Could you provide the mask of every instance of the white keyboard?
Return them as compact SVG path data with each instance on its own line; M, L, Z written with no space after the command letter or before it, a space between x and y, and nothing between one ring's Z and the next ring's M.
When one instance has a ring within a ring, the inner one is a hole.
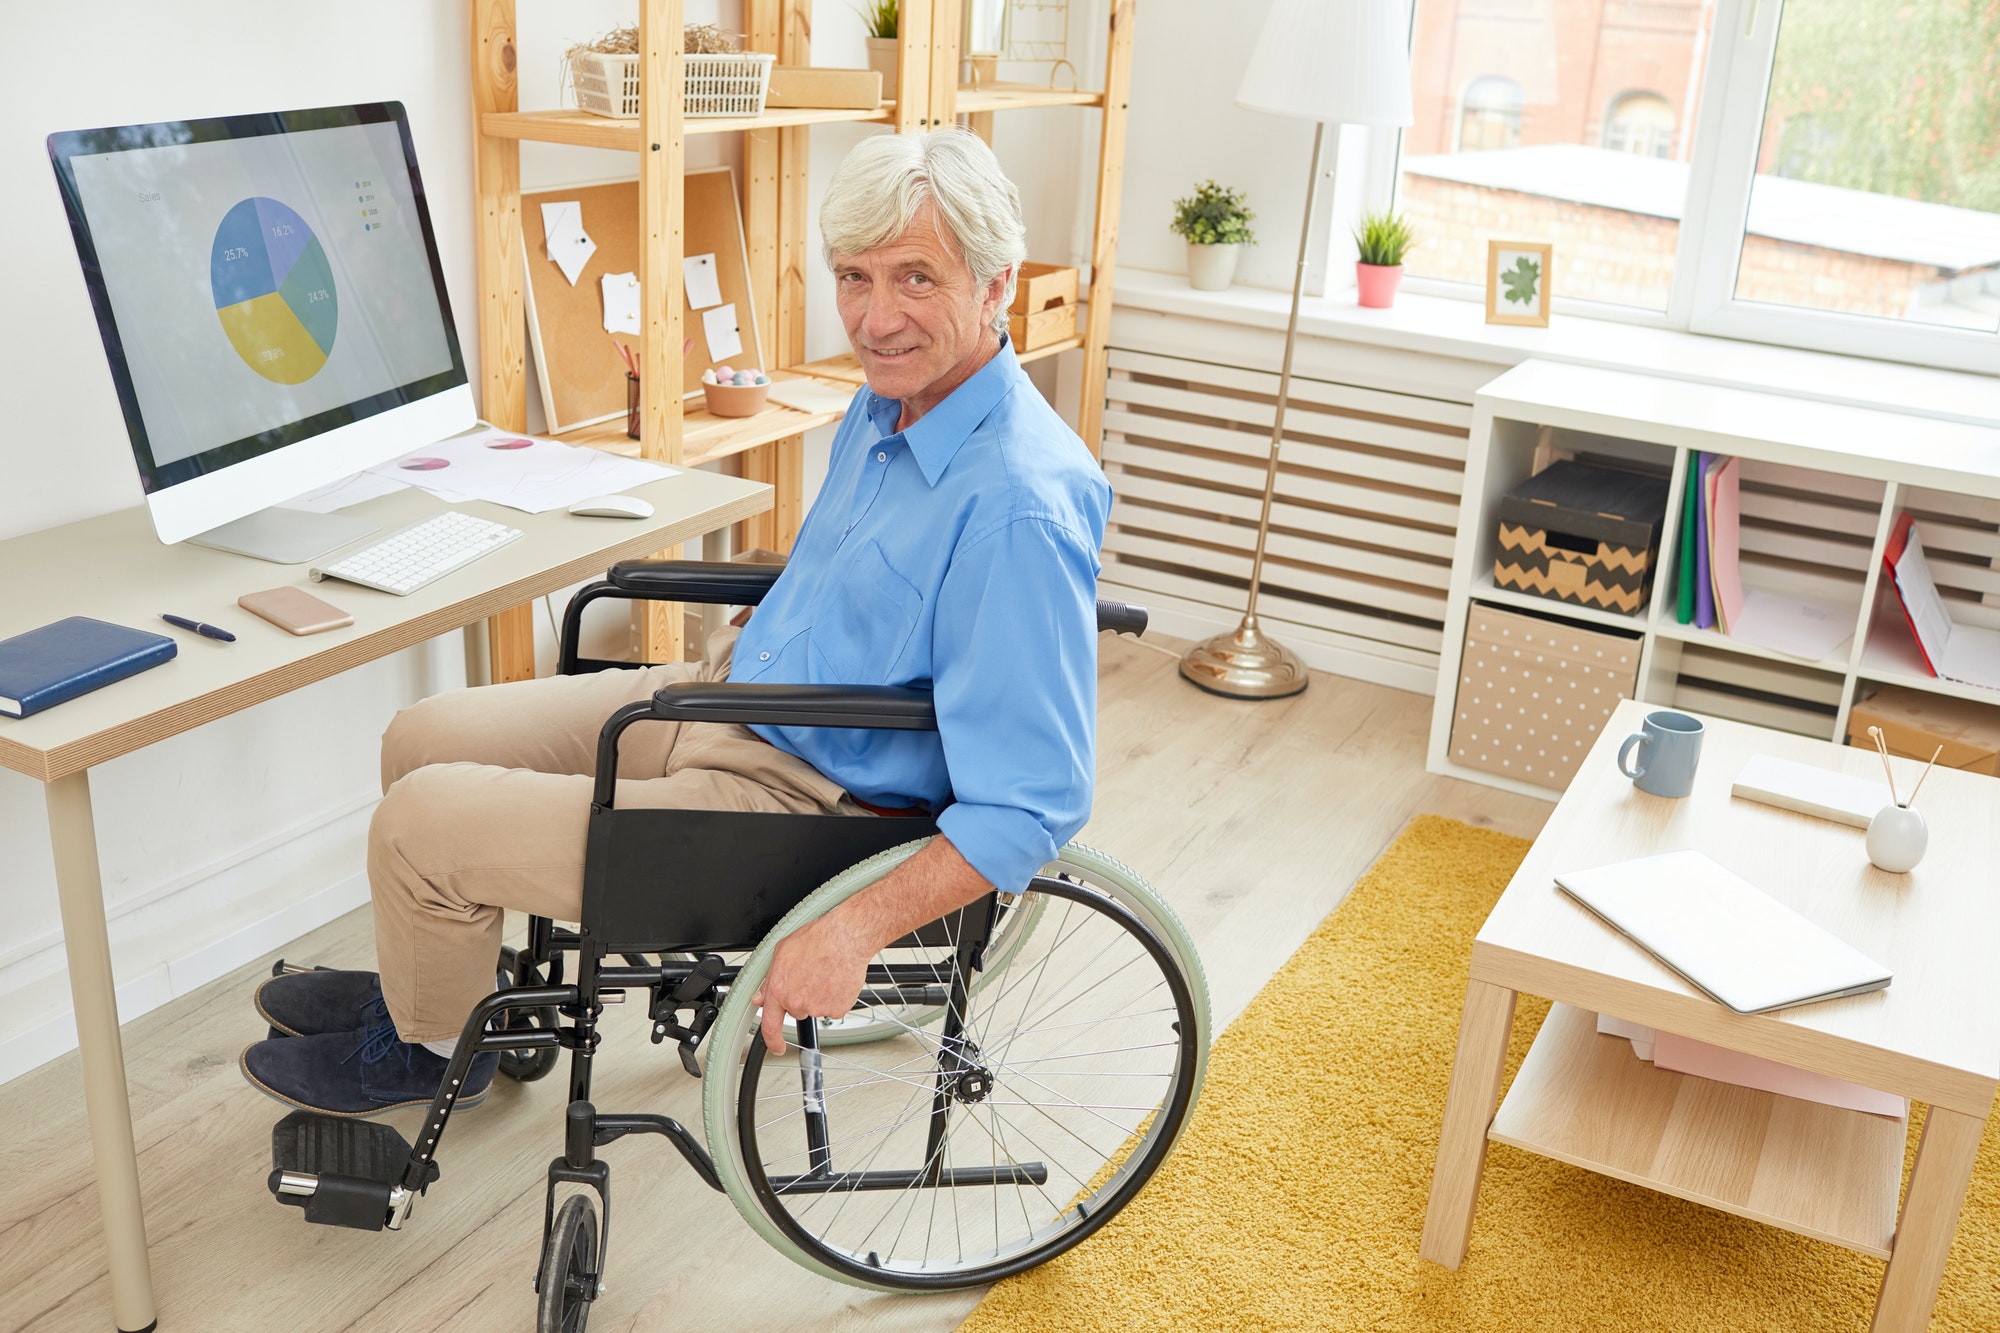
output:
M367 547L308 571L312 580L338 579L404 596L524 535L520 530L451 510L396 531Z

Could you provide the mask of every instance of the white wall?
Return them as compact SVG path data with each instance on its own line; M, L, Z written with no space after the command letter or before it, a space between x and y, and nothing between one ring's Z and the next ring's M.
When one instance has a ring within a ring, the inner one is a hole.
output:
M467 366L477 366L467 0L343 0L343 4L245 7L216 0L99 0L83 20L69 7L0 0L0 177L11 185L0 219L0 252L11 259L0 288L0 539L143 502L43 139L54 130L377 100L406 104ZM455 635L261 705L93 770L92 781L122 1011L129 1019L365 901L362 841L378 790L377 739L395 709L464 681L462 646ZM0 1075L4 1081L74 1044L40 783L0 770ZM1044 112L1003 120L996 147L1024 192L1035 259L1086 260L1096 117ZM633 0L531 0L520 5L518 39L522 106L554 106L561 49L634 17ZM522 181L529 190L632 176L627 155L525 144ZM860 21L845 0L825 0L816 13L815 64L864 66ZM826 272L815 263L809 283L808 356L845 350ZM814 131L811 206L842 154L872 128L836 126ZM727 135L690 139L695 165L739 164L740 147ZM740 0L689 0L688 21L740 26ZM817 488L830 431L808 439L808 492ZM51 59L50 52L77 51L79 21L87 28L88 60ZM1077 62L1090 82L1102 67L1096 52ZM544 662L551 650L545 617L538 617ZM33 572L0 569L0 585Z

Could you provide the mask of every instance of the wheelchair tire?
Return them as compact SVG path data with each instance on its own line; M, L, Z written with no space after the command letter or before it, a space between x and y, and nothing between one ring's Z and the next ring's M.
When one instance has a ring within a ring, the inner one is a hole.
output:
M554 1069L560 1055L560 1048L538 1047L500 1052L498 1072L518 1082L531 1082L541 1079ZM503 1030L556 1030L561 1018L553 1007L532 1010L511 1010L502 1015L500 1020ZM502 948L496 970L496 990L507 989L518 983L518 951L509 945Z
M595 1293L596 1279L592 1276L598 1269L598 1221L586 1195L571 1195L560 1205L550 1231L539 1272L537 1333L584 1333Z
M1042 1263L1087 1238L1136 1195L1172 1149L1193 1110L1205 1072L1209 1029L1206 983L1191 941L1169 907L1131 870L1084 846L1065 847L1047 887L1023 896L1045 900L1036 931L988 969L985 986L964 985L948 951L938 951L957 999L935 1028L902 1027L893 1039L804 1055L793 1043L782 1057L765 1057L752 1002L778 941L887 875L923 845L913 842L852 867L802 901L747 958L708 1039L703 1094L706 1138L726 1192L744 1219L779 1251L816 1273L864 1288L935 1291L984 1284Z

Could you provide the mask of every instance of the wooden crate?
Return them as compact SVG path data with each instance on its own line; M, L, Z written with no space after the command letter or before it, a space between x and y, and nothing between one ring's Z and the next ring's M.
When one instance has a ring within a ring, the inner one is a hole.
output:
M1079 290L1079 271L1074 267L1028 262L1023 262L1019 267L1016 290L1009 308L1012 315L1031 315L1059 306L1076 307Z
M1009 321L1009 335L1017 353L1034 349L1075 336L1077 320L1077 307L1073 304L1057 306L1027 314L1012 314Z
M1557 790L1565 788L1619 701L1635 696L1641 639L1476 604L1469 611L1450 739L1450 759L1457 764Z

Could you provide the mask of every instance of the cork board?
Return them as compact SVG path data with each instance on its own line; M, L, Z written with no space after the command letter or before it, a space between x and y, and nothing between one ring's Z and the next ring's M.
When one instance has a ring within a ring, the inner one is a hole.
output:
M552 434L622 415L627 409L625 366L612 343L625 344L638 356L639 336L607 333L603 326L602 275L640 271L640 219L638 181L559 189L523 195L521 213L530 345L536 361L546 427ZM725 359L731 366L763 368L733 169L722 167L688 173L684 178L684 228L687 256L715 254L716 277L723 303L734 303L742 352ZM541 205L572 200L580 204L583 228L597 246L573 288L547 254ZM693 340L684 358L683 381L688 397L700 396L700 374L725 360L710 360L701 315L686 304L683 296L683 334ZM681 287L680 273L670 277Z

